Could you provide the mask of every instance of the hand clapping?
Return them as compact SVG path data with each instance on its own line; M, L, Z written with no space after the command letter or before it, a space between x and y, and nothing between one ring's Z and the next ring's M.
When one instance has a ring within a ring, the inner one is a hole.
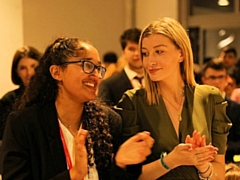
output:
M143 162L146 158L147 156L151 154L151 149L153 145L154 141L155 140L151 137L149 132L144 131L144 132L139 133L130 138L121 145L116 155L115 159L118 166L124 169L127 166L125 165L136 164Z

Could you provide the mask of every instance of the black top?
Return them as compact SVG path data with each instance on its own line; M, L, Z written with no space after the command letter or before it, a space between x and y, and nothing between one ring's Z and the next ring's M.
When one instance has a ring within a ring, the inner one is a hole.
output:
M124 70L122 70L122 71L104 80L100 83L98 92L98 96L102 99L109 105L116 105L120 99L121 99L124 92L128 90L133 88L131 83L126 74Z
M226 153L225 158L226 163L234 162L233 157L235 155L239 155L240 153L240 104L237 103L233 101L228 98L226 98L227 103L228 101L228 105L226 108L226 113L232 123L232 126L229 132L229 134L227 140L227 149Z
M12 91L10 91L3 96L0 102L0 141L2 138L6 122L7 117L10 112L12 111L14 102L19 98L20 98L25 88L23 87L25 86L20 86L19 88Z
M8 117L4 134L2 148L3 160L0 164L3 166L2 171L2 179L29 179L33 180L52 179L70 179L69 170L67 169L67 165L63 147L60 136L57 114L54 102L52 102L43 106L35 105L31 107L12 112ZM121 133L121 119L119 115L110 108L104 108L110 127L112 133L113 133L115 145ZM135 176L113 165L114 177L111 178L113 179L130 179ZM106 169L101 179L110 179L109 170Z

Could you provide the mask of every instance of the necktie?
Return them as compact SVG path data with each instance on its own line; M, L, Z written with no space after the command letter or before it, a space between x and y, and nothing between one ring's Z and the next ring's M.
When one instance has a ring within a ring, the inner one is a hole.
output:
M139 83L142 87L142 81L143 77L141 77L135 76L134 79L138 80Z

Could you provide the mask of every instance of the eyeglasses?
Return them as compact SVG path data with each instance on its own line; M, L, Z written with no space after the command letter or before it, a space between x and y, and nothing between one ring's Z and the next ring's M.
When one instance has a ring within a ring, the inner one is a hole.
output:
M216 79L223 80L226 78L226 75L221 75L219 76L210 76L205 79L207 79L213 81L218 80Z
M106 68L105 68L102 66L98 66L96 65L90 61L89 60L91 59L84 59L80 60L67 62L65 62L61 65L67 65L71 64L82 63L82 69L86 74L90 74L94 72L95 69L97 69L99 75L99 79L100 78L102 79L104 76L106 72Z

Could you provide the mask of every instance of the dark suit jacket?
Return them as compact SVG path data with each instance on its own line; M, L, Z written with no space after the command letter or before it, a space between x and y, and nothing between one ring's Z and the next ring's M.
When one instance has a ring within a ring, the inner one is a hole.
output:
M232 126L229 132L227 144L228 144L228 146L225 157L226 162L233 162L233 156L235 155L239 155L240 153L240 104L237 103L233 101L228 98L226 98L227 103L228 101L228 105L226 108L226 113L232 123Z
M3 158L2 162L0 163L3 167L2 176L3 180L10 179L27 179L36 180L45 179L66 180L70 179L64 152L60 136L56 109L54 103L50 103L44 106L34 106L17 111L11 113L8 118L3 138L3 144L2 148ZM119 115L109 108L106 108L110 125L111 128L115 121L115 127L112 131L121 133L121 119ZM128 172L126 175L125 171L115 166L116 173L112 173L117 175L118 179L122 179L123 175L128 177ZM105 179L110 179L109 174L105 174ZM110 173L107 169L106 172Z
M0 141L2 138L6 122L7 117L10 112L11 112L13 107L12 107L15 102L18 98L20 98L23 93L24 89L24 86L20 86L19 88L12 91L10 91L3 96L0 103L1 103L0 106Z
M110 77L105 80L103 80L100 84L98 92L98 97L102 98L107 104L112 105L116 105L120 99L121 99L124 92L128 90L133 88L131 83L126 74L124 70L122 70L122 71Z

